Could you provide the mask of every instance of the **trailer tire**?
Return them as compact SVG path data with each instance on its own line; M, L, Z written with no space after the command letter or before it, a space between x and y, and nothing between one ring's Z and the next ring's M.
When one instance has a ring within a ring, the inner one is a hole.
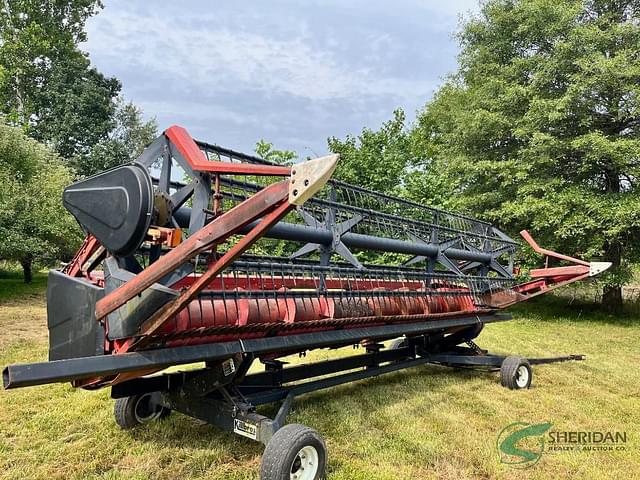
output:
M165 407L152 404L152 394L146 393L147 394L135 395L116 399L114 407L114 416L117 424L123 429L131 429L143 423L165 418L171 413L171 410Z
M501 385L512 390L519 389L527 389L530 387L532 379L532 371L530 363L522 357L518 356L508 356L503 361L500 370Z
M266 446L261 462L260 475L260 480L317 480L325 478L326 462L326 447L324 441L317 431L300 424L289 424L277 430Z

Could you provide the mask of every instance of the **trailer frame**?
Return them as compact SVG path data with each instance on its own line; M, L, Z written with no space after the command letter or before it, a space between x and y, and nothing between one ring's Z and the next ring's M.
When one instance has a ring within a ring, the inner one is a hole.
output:
M513 389L529 388L532 376L531 365L585 360L584 354L537 358L490 354L472 341L482 332L484 324L507 319L505 315L497 315L482 322L465 326L455 333L446 336L438 331L425 332L416 335L399 337L388 348L379 341L372 341L363 345L364 353L285 367L286 363L279 360L262 360L264 371L248 374L258 356L252 351L237 352L228 358L209 361L201 368L132 379L111 386L111 396L119 403L144 400L148 419L160 419L174 410L213 425L223 431L233 433L261 443L267 447L262 462L263 468L280 460L274 457L269 446L277 443L279 456L286 450L289 437L272 440L283 429L295 399L306 394L411 368L428 365L495 372L500 371L503 386ZM281 402L275 415L271 418L258 412L258 407ZM509 376L526 368L526 382L509 381ZM292 427L310 431L320 438L316 431L294 423ZM291 458L295 458L300 444L292 444ZM123 424L116 413L116 420L124 429L134 425ZM326 461L326 449L321 456Z

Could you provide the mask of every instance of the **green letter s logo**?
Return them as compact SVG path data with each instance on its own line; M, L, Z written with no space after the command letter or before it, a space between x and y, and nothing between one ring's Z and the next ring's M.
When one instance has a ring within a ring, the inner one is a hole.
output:
M500 453L500 459L501 463L517 466L525 467L529 467L538 462L542 455L544 448L544 434L552 427L552 423L530 424L520 422L516 422L502 429L497 440L497 446ZM539 437L537 444L532 450L517 446L519 442L530 437Z

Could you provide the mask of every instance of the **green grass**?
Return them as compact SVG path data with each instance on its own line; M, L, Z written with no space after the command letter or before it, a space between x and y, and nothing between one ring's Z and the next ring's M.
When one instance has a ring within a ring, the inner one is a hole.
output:
M501 387L496 374L424 366L312 394L296 399L289 421L313 426L325 437L329 450L329 479L466 478L534 478L640 478L640 384L638 380L640 321L629 313L621 318L606 315L591 306L552 297L512 309L517 320L487 326L477 342L492 351L537 356L577 353L587 354L587 361L534 367L533 387L527 391L510 391ZM262 449L260 445L175 413L165 421L124 432L114 424L109 390L83 391L62 384L0 392L0 478L98 478L102 479L145 478L256 478ZM625 452L547 453L536 466L522 471L499 463L495 444L497 435L510 422L552 422L554 430L626 430L629 440ZM20 296L5 282L0 293L0 326L18 323L22 328L0 330L0 364L45 360L47 352L43 286L37 280L31 290L21 287ZM306 360L340 354L313 351Z
M37 302L42 296L46 290L47 272L34 272L33 278L32 282L28 284L23 282L23 275L22 271L14 270L4 270L0 269L0 304L14 300L25 300L32 299Z

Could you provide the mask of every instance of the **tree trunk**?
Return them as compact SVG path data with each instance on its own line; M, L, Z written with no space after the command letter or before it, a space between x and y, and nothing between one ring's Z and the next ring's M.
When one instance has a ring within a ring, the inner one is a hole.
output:
M20 262L23 269L24 281L26 283L31 283L32 279L32 260L31 256L28 256L23 258Z
M618 313L622 310L623 304L622 290L622 286L618 285L606 285L603 290L602 303L610 313Z
M602 305L611 313L617 313L621 311L623 306L622 288L622 284L610 284L603 287ZM621 266L622 250L622 246L620 242L615 240L606 242L605 247L605 260L612 262L612 270L615 272ZM609 169L605 171L605 177L607 180L606 191L615 194L619 194L621 190L620 173L614 169Z
M604 285L603 292L602 303L609 312L614 313L619 313L622 309L623 305L622 286L623 285L617 284ZM620 242L611 242L606 245L605 250L605 260L612 262L612 270L615 270L620 267L622 254Z

